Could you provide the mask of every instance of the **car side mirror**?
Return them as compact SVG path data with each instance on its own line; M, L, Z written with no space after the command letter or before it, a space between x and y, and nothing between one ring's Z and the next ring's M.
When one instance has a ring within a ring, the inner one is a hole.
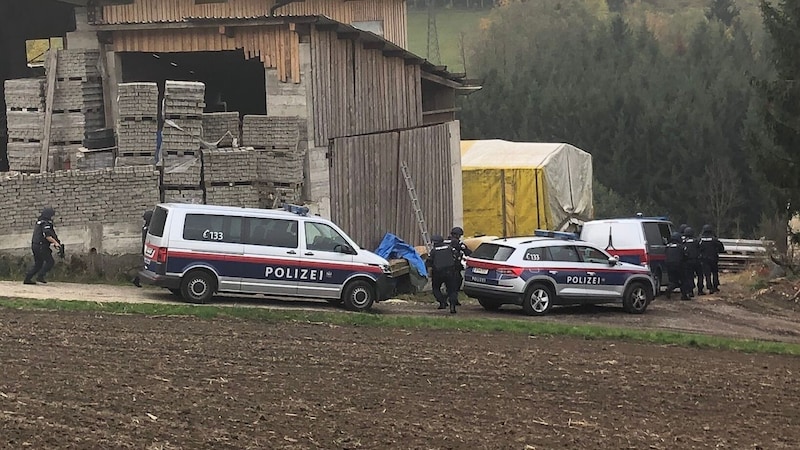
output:
M353 248L346 244L337 244L334 249L336 251L345 254L352 255L356 255L357 253Z
M610 258L609 256L608 262L609 266L616 266L619 262L619 257L617 256L611 256Z

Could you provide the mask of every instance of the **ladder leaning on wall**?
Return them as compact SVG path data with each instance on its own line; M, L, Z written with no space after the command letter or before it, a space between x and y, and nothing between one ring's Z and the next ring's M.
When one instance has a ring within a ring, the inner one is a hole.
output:
M416 190L406 162L402 160L401 165L401 169L414 212L416 220L422 236L424 244L427 248L431 249L431 243L425 219L422 211L419 202Z

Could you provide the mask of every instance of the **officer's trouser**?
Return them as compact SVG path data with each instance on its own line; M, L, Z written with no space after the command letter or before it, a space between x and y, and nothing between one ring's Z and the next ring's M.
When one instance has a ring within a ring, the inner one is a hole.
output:
M718 261L714 260L708 260L704 259L701 263L706 286L710 291L714 291L718 290L719 284L719 276Z
M49 244L47 245L32 244L32 249L34 260L34 265L26 274L25 279L29 281L38 273L38 279L42 280L55 264Z
M447 297L449 303L452 310L458 303L458 294L461 288L462 282L461 273L460 271L452 270L447 273L446 283Z
M696 279L698 293L703 290L703 277L701 265L699 260L690 260L685 263L686 273L686 278L684 282L687 292L692 292Z
M443 306L447 304L447 299L446 295L442 290L442 286L447 287L447 273L438 272L438 273L432 270L431 279L432 285L433 295L438 303Z
M667 291L667 298L675 288L679 288L682 296L687 296L688 294L684 280L686 271L682 264L666 264L667 274L669 281Z

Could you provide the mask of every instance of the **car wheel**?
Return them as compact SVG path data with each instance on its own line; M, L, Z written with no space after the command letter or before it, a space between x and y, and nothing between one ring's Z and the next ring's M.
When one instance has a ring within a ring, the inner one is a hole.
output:
M485 310L490 311L496 311L501 307L502 303L496 300L483 298L477 299L479 303Z
M526 314L529 315L537 316L546 314L552 307L555 297L551 288L544 284L539 283L535 283L529 287L524 296L523 301L523 309Z
M365 311L371 308L375 299L374 287L368 282L361 280L356 280L347 285L342 299L346 308L352 311Z
M645 312L650 302L653 298L653 295L650 289L650 286L642 282L633 282L627 289L623 298L623 307L625 311L634 314L641 314Z
M183 277L181 288L181 293L184 299L189 302L201 304L207 303L212 297L216 290L216 278L210 273L203 270L193 270Z

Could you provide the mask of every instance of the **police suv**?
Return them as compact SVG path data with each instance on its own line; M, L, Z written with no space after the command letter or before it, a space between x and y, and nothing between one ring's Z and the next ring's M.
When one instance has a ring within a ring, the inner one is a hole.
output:
M648 269L634 264L624 263L592 244L574 239L574 234L538 230L533 237L502 238L482 243L468 259L465 273L464 292L469 296L477 299L486 310L495 310L504 304L521 305L527 315L544 315L555 305L616 303L621 302L625 311L632 313L644 313L655 294L654 281Z
M361 248L332 222L316 216L309 216L307 208L287 205L286 211L188 204L158 204L154 210L144 248L144 268L139 274L142 282L166 288L190 302L205 303L217 292L317 298L322 298L336 304L343 303L350 310L368 310L375 302L387 299L393 287L389 278L389 264L385 259Z

